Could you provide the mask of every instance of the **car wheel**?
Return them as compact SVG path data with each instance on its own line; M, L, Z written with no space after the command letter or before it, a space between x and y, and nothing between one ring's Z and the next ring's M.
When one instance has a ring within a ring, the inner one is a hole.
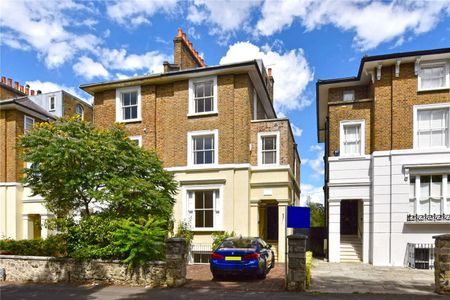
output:
M213 280L217 280L222 278L222 276L215 272L212 272Z
M261 269L260 267L257 272L257 275L256 275L258 279L265 279L267 274L266 265L267 267L266 262L265 260L263 264Z

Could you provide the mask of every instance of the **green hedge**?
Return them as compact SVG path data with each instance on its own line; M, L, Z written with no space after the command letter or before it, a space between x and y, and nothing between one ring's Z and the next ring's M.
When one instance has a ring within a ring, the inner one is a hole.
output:
M24 240L12 240L8 239L4 240L0 240L0 251L5 254L17 255L34 256L66 256L66 244L62 237L57 235L47 237L46 239Z
M312 260L313 255L314 254L310 251L307 251L306 254L306 287L308 288L310 287L311 279Z

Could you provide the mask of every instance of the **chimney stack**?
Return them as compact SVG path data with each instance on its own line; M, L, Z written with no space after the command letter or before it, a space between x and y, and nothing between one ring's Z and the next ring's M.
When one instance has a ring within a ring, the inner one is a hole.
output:
M14 89L19 90L19 84L16 80L14 83Z
M25 88L25 92L28 96L30 91L30 86L27 84L26 84Z
M20 85L20 92L24 93L24 86L22 85Z
M7 85L11 87L12 87L12 79L10 78L8 78L8 84Z
M185 33L180 27L177 32L177 35L174 39L174 67L167 65L171 68L164 68L171 70L176 66L178 66L179 70L187 69L192 68L204 67L206 66L203 59L199 56L198 52L194 49L193 44L188 39Z
M34 96L35 95L35 91L33 90L31 90L30 93L31 96Z
M268 68L268 76L271 77L272 77L272 68Z
M270 99L272 102L273 104L274 85L274 81L272 73L272 68L268 68L267 71L267 88L269 93Z
M6 77L4 76L1 77L1 82L4 84L6 84Z

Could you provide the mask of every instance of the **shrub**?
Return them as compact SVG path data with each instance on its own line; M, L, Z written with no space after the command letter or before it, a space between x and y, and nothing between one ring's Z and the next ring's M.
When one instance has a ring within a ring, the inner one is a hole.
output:
M23 240L12 240L8 239L4 240L0 240L0 250L14 255L37 256L65 256L67 251L66 244L62 236L60 235L53 235L45 239Z
M312 260L313 255L314 254L310 251L307 251L306 254L306 287L308 288L310 287L311 279Z
M161 219L157 219L149 217L148 219L140 218L139 223L129 220L123 220L118 224L119 228L112 234L114 239L114 245L117 246L117 250L125 257L124 262L129 264L129 268L140 266L142 266L147 262L153 260L160 260L164 259L165 249L165 245L164 241L167 235L167 230L165 229L166 221Z
M185 221L183 221L178 224L176 234L175 232L174 237L178 237L185 238L188 247L190 246L193 239L194 234L191 229L189 224Z
M214 232L212 235L213 240L212 247L212 251L216 250L225 239L229 237L233 237L236 235L234 231L230 232L232 233L224 232Z

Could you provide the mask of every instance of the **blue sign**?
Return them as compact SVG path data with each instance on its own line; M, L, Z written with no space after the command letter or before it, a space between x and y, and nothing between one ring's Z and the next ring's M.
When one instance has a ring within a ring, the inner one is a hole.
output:
M287 209L287 227L290 228L310 228L310 208L308 207L304 207L288 206Z

